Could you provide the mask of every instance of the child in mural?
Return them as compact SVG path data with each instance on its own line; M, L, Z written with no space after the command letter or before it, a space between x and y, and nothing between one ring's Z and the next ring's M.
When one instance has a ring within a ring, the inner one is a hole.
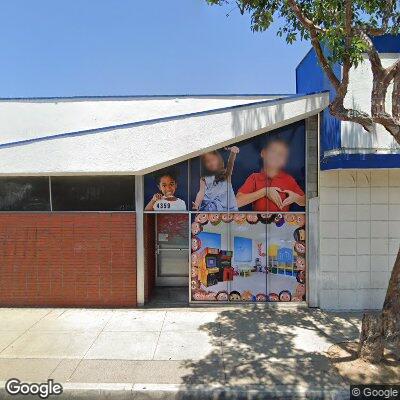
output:
M239 148L235 146L226 149L231 152L225 169L224 161L221 155L218 151L212 151L201 156L202 176L200 180L200 187L193 205L193 210L213 212L236 211L238 210L236 199L231 182L231 178L236 157L239 152Z
M289 146L287 142L279 138L273 138L266 143L261 152L261 156L263 163L263 168L261 172L251 174L240 188L236 196L238 208L242 207L251 203L254 211L284 212L288 211L291 204L295 203L301 206L305 206L305 196L303 191L292 176L284 171L289 159Z
M145 208L145 211L186 211L186 204L183 200L176 197L175 194L178 186L177 181L175 174L172 170L167 170L160 173L156 176L156 182L159 192L155 193Z

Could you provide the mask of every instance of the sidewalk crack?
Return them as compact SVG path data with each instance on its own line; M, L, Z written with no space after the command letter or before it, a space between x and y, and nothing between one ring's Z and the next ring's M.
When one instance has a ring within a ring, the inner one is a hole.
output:
M24 331L18 336L8 345L3 349L0 351L0 355L1 354L7 349L11 346L20 338L25 334L33 327L52 312L52 310L50 310L40 318L28 328Z
M113 311L108 318L102 328L98 333L89 347L77 364L70 375L69 376L66 380L68 382L81 364L83 360L86 356L97 340L108 324L114 313L114 309ZM62 361L66 359L64 358L60 363L60 365ZM56 369L58 367L57 365ZM55 370L52 372L53 373Z
M160 338L164 325L166 318L167 312L169 311L165 311L164 316L160 330L160 331L158 335L156 343L152 357L152 359L153 361L157 350Z

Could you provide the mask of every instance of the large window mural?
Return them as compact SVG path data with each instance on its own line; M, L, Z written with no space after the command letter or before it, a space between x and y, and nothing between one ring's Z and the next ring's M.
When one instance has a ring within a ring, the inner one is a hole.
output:
M305 132L304 121L299 123L225 147L207 152L186 162L146 175L145 180L145 212L178 213L191 213L191 301L305 301L306 259L305 216Z
M255 302L276 301L305 301L305 257L306 253L305 240L305 217L303 213L223 213L200 213L192 216L191 267L191 292L193 301L251 301Z
M304 125L300 123L274 134L266 134L244 141L232 146L206 153L197 158L190 160L190 202L192 211L217 212L233 212L237 211L274 212L304 211L305 201L304 189L305 185L305 148Z
M267 133L222 149L214 150L188 161L145 175L145 211L154 212L180 212L184 211L203 212L234 212L238 211L275 212L304 211L305 201L305 132L303 123L298 123L274 133Z

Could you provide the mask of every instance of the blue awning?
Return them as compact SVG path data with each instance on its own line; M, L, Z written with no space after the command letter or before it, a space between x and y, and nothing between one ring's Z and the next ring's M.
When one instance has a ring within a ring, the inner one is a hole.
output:
M320 162L321 170L342 169L364 169L387 168L400 168L400 153L388 154L377 154L373 153L365 154L344 154L322 157Z

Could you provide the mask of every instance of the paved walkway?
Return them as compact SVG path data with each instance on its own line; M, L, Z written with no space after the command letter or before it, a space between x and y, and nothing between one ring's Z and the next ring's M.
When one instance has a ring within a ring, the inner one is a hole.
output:
M360 314L327 313L302 307L273 307L254 305L237 307L127 310L53 309L0 309L0 381L5 381L11 377L16 377L23 381L42 382L50 378L64 384L70 382L89 383L212 385L242 388L246 385L264 385L270 390L291 386L304 389L334 389L346 386L332 369L325 353L332 344L357 338Z

